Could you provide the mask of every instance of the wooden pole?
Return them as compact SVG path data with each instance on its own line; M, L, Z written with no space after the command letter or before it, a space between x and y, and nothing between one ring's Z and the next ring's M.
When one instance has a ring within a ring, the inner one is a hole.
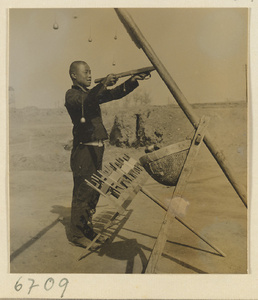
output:
M142 48L142 49L150 61L156 69L158 73L174 97L178 104L182 109L187 117L195 128L197 128L199 122L199 118L192 107L189 103L173 79L151 47L130 15L125 9L119 8L114 8L119 18L124 25L129 34L135 43L137 47ZM222 151L217 146L211 136L207 131L203 140L214 157L224 173L246 207L247 207L247 193L245 187L237 180L233 174L232 168L229 163L226 159Z
M245 72L246 86L246 102L248 102L248 75L247 64L245 64Z

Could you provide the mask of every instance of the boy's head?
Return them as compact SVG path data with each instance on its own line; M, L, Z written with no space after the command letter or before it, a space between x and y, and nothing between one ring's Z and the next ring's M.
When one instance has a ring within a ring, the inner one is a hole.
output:
M70 66L69 73L74 85L79 85L85 88L89 87L91 84L91 72L90 68L86 62L82 61L74 61Z

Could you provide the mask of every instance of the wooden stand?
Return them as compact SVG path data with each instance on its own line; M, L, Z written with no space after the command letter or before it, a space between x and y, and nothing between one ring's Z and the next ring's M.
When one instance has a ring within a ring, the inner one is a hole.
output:
M184 225L187 225L181 219L179 215L184 213L184 211L187 205L186 201L182 197L184 191L189 177L193 169L193 165L203 140L204 136L205 130L208 124L208 118L203 117L200 122L193 139L185 162L181 173L168 206L167 211L162 224L155 244L151 254L149 260L145 273L155 273L156 267L159 260L161 256L167 240L168 231L175 219L179 221ZM225 256L222 252L213 246L208 242L209 245L223 256ZM189 229L196 234L189 226L185 226ZM200 235L197 236L201 237Z
M193 164L203 140L205 130L208 124L208 119L203 117L200 122L193 139L189 146L189 151L182 170L172 196L171 200L168 205L161 201L149 192L143 185L147 178L142 171L142 167L133 159L127 156L117 159L113 165L111 162L105 171L98 171L99 175L94 174L92 177L92 182L85 180L87 184L97 191L103 196L109 200L115 205L116 211L100 232L88 246L80 257L79 260L87 256L87 253L96 242L99 237L109 228L113 225L118 216L124 214L127 208L138 193L141 192L165 210L167 211L156 242L152 251L145 273L154 273L159 259L162 254L167 238L167 233L170 226L174 220L178 221L212 248L221 256L225 256L225 254L213 245L192 227L181 218L182 212L182 207L186 203L181 197L186 186L187 180L191 173L193 168Z

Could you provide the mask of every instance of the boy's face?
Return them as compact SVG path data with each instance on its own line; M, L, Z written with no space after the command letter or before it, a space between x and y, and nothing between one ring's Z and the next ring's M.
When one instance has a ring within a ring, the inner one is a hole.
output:
M79 64L76 69L73 73L72 76L75 82L76 83L77 83L83 87L89 87L91 84L91 71L89 66L85 63L86 64Z

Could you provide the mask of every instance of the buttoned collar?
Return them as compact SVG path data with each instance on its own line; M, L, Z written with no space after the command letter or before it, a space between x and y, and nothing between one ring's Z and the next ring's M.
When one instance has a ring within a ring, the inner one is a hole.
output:
M81 86L77 85L72 85L73 90L74 89L81 90L85 92L88 92L89 90L90 89L85 89Z

